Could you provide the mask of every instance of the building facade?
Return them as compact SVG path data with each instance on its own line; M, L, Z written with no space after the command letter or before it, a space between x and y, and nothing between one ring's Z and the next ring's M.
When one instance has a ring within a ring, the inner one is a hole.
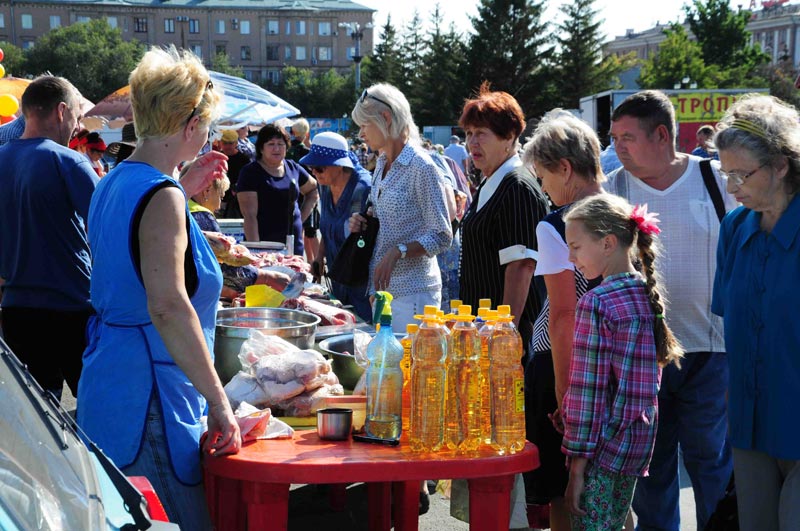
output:
M25 49L33 46L39 37L56 28L95 19L105 19L111 27L120 29L123 40L137 40L147 45L174 45L191 50L209 65L217 53L226 53L231 65L241 67L246 79L257 82L268 81L278 83L283 66L293 66L315 70L348 70L357 56L370 54L373 46L372 18L374 10L350 0L24 0L2 0L0 4L0 39Z
M753 9L753 14L746 28L751 34L751 43L758 43L763 51L770 55L772 63L790 60L795 69L800 68L800 4L789 5L779 2L761 2L762 9ZM617 37L605 44L605 53L620 56L634 51L637 58L648 59L657 53L658 48L665 39L664 30L668 29L668 25L659 25L641 32L628 30L624 36ZM687 31L691 34L687 24L685 24ZM755 7L755 3L751 1L751 7Z

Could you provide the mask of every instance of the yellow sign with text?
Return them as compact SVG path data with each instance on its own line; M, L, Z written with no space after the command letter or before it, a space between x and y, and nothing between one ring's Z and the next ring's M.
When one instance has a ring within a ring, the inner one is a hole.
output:
M716 92L682 92L679 94L668 95L675 108L677 122L712 122L720 120L726 111L743 93L717 93Z

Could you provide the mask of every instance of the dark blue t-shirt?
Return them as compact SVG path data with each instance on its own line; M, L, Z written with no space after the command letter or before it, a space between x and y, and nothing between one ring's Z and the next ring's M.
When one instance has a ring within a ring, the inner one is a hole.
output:
M0 148L0 277L6 280L2 302L2 307L23 307L70 311L87 310L92 309L89 300L91 260L86 229L86 224L91 196L99 179L85 156L48 139L36 138L12 141Z
M308 172L292 160L284 160L285 172L283 177L278 178L267 173L257 161L248 164L241 170L236 187L238 192L256 192L258 200L258 212L257 216L260 241L285 242L290 225L290 215L292 228L295 239L294 254L302 256L304 251L303 242L302 224L298 199L300 195L299 189L305 185L309 178Z

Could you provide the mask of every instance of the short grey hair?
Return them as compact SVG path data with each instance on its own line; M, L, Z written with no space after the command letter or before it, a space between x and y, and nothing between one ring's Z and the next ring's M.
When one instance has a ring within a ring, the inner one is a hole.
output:
M563 109L555 108L544 115L523 148L522 161L529 167L539 164L550 170L555 169L562 158L569 161L575 173L590 182L601 182L605 180L600 163L600 143L596 133L588 124Z
M367 123L374 123L386 138L397 139L419 141L419 130L414 122L408 100L400 90L389 84L381 83L371 86L363 92L364 96L359 98L351 114L352 119L360 126ZM388 123L383 113L388 111L391 117L391 124Z
M730 107L718 125L718 131L714 139L714 143L719 151L733 151L746 150L758 163L774 166L779 165L784 156L788 162L788 170L785 178L786 192L791 195L800 190L800 116L794 107L772 96L760 94L749 94L743 96Z

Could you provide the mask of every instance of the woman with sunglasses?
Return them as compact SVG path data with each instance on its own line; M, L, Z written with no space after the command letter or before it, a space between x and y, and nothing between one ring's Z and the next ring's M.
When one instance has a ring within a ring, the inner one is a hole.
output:
M375 151L381 153L376 164L370 196L372 215L378 218L380 226L370 268L369 292L388 291L394 295L392 306L394 327L402 331L407 324L414 322L413 316L422 312L425 305L440 306L442 283L436 255L449 247L452 241L451 219L444 178L429 155L419 144L418 128L413 120L407 98L396 88L387 84L377 84L364 91L352 111L352 118L360 127L360 137ZM350 232L358 232L366 228L366 220L358 213L351 217Z
M209 128L217 115L220 98L200 60L188 51L179 52L173 47L166 50L154 48L146 53L130 76L131 101L138 142L135 152L103 178L93 196L87 225L93 260L90 297L97 314L87 326L88 346L84 354L78 397L78 423L127 476L147 476L164 504L169 520L184 529L211 529L201 478L200 462L201 416L208 414L208 435L202 449L211 455L237 452L242 444L239 428L213 365L212 355L217 305L223 280L215 255L188 209L186 197L199 193L226 170L224 154L210 153L195 161L183 181L178 182L176 168L181 161L192 160L207 141Z
M371 176L359 163L356 155L349 150L347 140L340 135L332 132L324 132L314 136L309 153L302 157L299 162L309 167L320 185L320 229L322 236L317 260L312 265L316 275L323 274L325 261L331 266L349 234L348 220L352 214L364 211L369 198L371 183ZM372 320L371 310L366 286L350 287L332 280L333 294L344 304L352 305L356 313L368 323Z
M717 264L711 310L724 319L725 343L730 372L728 392L728 425L731 443L738 504L739 526L743 531L796 529L800 518L800 417L797 407L800 397L800 334L796 312L800 291L800 136L800 116L795 108L771 96L751 94L732 105L720 123L714 142L719 154L722 174L727 177L727 189L743 206L728 213L721 223L717 253Z
M285 159L290 141L287 133L279 126L269 123L259 131L255 145L256 149L256 160L242 168L236 185L239 204L244 218L245 240L250 241L264 241L285 242L288 235L294 235L294 246L292 250L295 255L303 256L304 249L302 224L309 216L318 200L317 182L299 163ZM303 196L302 206L298 201L301 195Z

